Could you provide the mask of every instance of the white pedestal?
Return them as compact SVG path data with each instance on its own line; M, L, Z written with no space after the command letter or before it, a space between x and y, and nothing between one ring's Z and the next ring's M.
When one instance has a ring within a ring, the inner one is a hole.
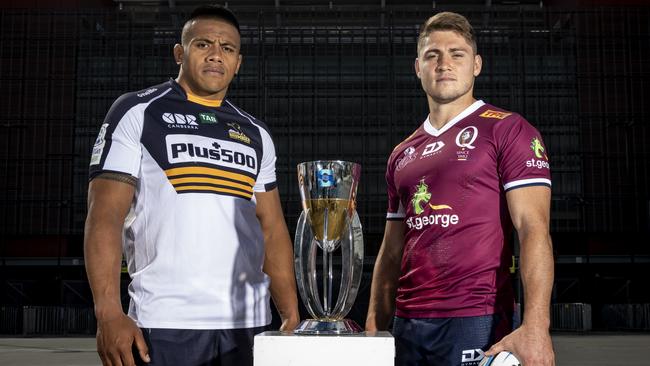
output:
M368 365L377 366L393 366L395 353L394 339L389 332L383 332L361 333L357 335L333 336L313 336L289 334L272 331L256 335L254 339L254 366L350 366Z

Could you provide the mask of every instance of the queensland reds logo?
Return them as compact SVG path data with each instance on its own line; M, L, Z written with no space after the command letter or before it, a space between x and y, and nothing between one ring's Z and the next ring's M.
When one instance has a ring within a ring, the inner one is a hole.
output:
M411 146L404 151L404 157L398 162L396 171L399 171L404 168L407 164L413 161L414 161L417 156L417 152L413 146Z
M468 126L459 132L456 138L456 142L457 146L464 148L473 149L476 147L472 145L478 136L478 131L476 127L472 126Z

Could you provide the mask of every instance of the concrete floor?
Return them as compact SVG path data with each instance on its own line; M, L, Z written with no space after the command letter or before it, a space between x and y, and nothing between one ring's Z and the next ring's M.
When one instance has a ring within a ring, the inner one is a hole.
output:
M557 366L650 366L650 334L644 333L623 334L619 333L596 333L578 334L565 333L553 335ZM95 350L95 338L0 338L0 365L5 366L89 366L102 365Z

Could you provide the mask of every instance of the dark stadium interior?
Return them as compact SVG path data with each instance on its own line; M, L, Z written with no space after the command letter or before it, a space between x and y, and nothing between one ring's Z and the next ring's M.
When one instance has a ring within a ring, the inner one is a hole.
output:
M524 115L542 133L550 154L553 183L551 226L556 262L556 278L553 293L553 330L650 330L650 166L650 70L650 8L641 1L408 1L378 0L330 1L247 0L226 2L240 16L244 63L229 92L229 98L269 125L276 143L279 187L290 232L294 230L301 207L296 178L296 164L315 159L347 159L363 165L357 205L364 229L366 257L362 288L350 316L363 324L367 304L371 272L384 229L386 208L385 165L392 148L412 132L427 116L426 99L413 70L418 26L436 11L451 10L461 12L474 24L484 64L474 92L478 98ZM94 334L92 300L83 265L83 237L90 151L106 111L119 95L163 82L178 73L171 52L186 14L200 1L7 1L0 13L0 82L7 92L0 100L0 334Z

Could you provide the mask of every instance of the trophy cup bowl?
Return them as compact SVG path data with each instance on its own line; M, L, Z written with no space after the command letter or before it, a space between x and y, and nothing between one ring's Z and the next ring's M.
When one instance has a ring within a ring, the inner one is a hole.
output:
M353 321L344 318L350 310L358 291L362 274L363 256L363 238L361 225L356 209L356 194L361 168L359 164L343 161L314 161L298 164L298 178L303 210L298 221L294 244L294 263L298 287L303 302L313 319L304 320L293 333L300 334L323 335L337 335L358 333L363 330ZM338 254L340 248L340 285L336 301L332 298L333 268L333 255ZM318 279L317 254L320 249L322 258L321 275Z

